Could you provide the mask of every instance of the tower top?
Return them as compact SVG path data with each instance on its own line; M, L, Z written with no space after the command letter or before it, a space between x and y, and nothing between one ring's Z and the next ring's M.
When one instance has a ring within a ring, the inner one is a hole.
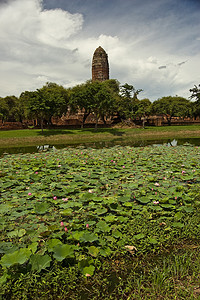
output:
M95 81L97 80L100 81L108 80L109 78L109 71L108 56L104 49L100 46L95 50L95 51L93 55L92 66L92 80Z

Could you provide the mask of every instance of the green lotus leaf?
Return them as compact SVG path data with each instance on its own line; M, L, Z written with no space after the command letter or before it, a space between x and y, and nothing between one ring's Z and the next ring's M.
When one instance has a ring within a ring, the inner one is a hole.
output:
M36 214L44 214L48 211L49 207L49 204L46 202L39 202L35 204L35 209L34 209Z
M146 236L144 234L140 233L141 234L134 235L133 238L139 240L144 238Z
M88 249L89 254L94 257L98 257L97 256L99 253L99 249L98 248L94 246L90 246Z
M105 237L108 242L115 243L116 241L116 239L112 236L107 236Z
M99 208L93 212L95 213L93 214L101 215L106 213L107 211L107 209L105 208Z
M111 223L119 219L120 218L118 218L114 215L108 215L104 217L104 219L106 222L110 222Z
M81 271L83 275L88 276L92 276L94 274L95 268L93 264L93 259L91 258L86 258L88 259L83 259L78 262L78 267L80 271Z
M39 242L36 242L32 243L32 244L28 246L28 249L32 251L33 254L37 251L38 243Z
M194 210L195 209L191 206L183 206L182 208L184 211L188 213L192 213Z
M172 223L172 226L176 228L183 228L184 226L184 224L180 222L176 222Z
M140 197L136 200L139 202L143 204L146 204L150 202L151 200L147 198Z
M97 231L108 232L111 230L110 226L104 221L103 220L99 221L96 225L96 228L99 230Z
M68 209L61 210L61 214L67 216L68 216L72 215L73 211L71 208L66 208Z
M109 254L110 256L112 252L111 248L107 247L108 248L100 249L100 254L105 257L109 256Z
M62 244L62 242L58 239L51 239L49 240L48 240L46 244L47 246L48 251L51 252L53 251L54 247L58 245L58 244Z
M60 244L56 245L53 249L53 256L57 261L61 261L65 259L66 258L73 258L74 256L74 251L72 247L72 246L65 244Z
M80 236L79 240L85 242L89 242L91 243L98 240L98 236L96 234L88 232L86 232L81 236Z
M30 262L32 271L42 272L40 271L44 269L45 269L49 267L50 267L50 263L52 259L51 258L50 256L46 254L46 255L33 254L30 258Z
M22 248L12 253L8 254L4 254L2 258L1 259L0 264L1 264L3 268L8 268L13 265L16 264L22 264L26 262L29 258L31 255L31 251L29 249L25 248Z
M11 238L14 237L21 237L25 235L26 234L26 230L24 229L18 229L20 230L15 230L8 233L7 236Z
M174 210L175 208L175 206L170 204L160 204L162 208L169 210Z
M123 235L122 234L119 230L116 230L112 232L112 236L116 238L122 238Z
M154 245L158 244L158 241L154 238L149 237L148 240L150 244L154 244Z

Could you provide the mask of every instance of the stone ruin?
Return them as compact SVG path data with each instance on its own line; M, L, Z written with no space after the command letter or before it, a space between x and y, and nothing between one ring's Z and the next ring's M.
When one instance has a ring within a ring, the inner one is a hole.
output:
M95 50L93 57L92 64L92 81L101 81L108 80L109 78L109 69L108 56L104 49L100 46Z

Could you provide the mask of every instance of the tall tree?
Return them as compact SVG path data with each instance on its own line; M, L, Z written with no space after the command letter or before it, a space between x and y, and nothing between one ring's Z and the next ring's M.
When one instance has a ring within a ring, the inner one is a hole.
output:
M51 124L51 119L54 115L55 116L61 117L66 112L68 108L68 92L64 87L60 86L55 83L47 83L46 85L31 94L29 105L30 111L36 118L40 119L41 127L41 128L43 132L43 128L44 120L45 120Z
M194 88L190 89L190 91L192 94L190 98L193 99L194 97L195 101L196 102L192 102L192 113L195 118L200 116L200 83L197 87L195 84Z
M4 124L4 120L5 122L8 118L9 114L9 108L7 103L5 99L6 98L0 98L0 118Z
M167 97L163 97L153 102L152 107L152 112L153 114L164 115L166 118L168 122L168 125L171 125L171 121L172 117L188 117L190 116L192 111L191 102L188 100L182 97L177 96L171 97L173 96L169 96Z
M135 117L135 114L138 108L138 102L139 104L138 96L142 89L135 89L133 86L126 83L120 87L120 97L118 98L117 105L117 112L120 119L129 119L129 117L132 121Z
M115 97L118 93L118 85L117 81L113 80L107 80L102 82L96 81L88 81L84 84L76 86L70 90L70 103L71 111L76 112L80 110L84 113L82 124L82 128L86 120L89 115L93 113L95 117L95 128L97 128L98 118L102 118L106 123L105 118L111 115L115 109Z
M7 121L13 122L18 121L17 103L18 99L17 97L13 96L6 96L5 98L1 98L0 108L0 112L2 116L2 120Z

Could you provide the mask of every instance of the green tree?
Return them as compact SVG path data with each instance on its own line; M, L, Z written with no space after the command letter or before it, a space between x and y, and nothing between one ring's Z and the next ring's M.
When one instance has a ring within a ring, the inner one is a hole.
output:
M17 106L19 121L22 122L23 122L23 120L33 119L32 118L30 110L30 104L31 98L33 94L33 92L27 91L23 92L22 92L19 98L18 103L18 108Z
M98 120L100 117L105 122L105 117L108 117L112 115L115 109L115 98L119 90L118 86L118 82L114 80L108 80L103 82L95 81L90 80L83 84L76 86L70 90L70 107L72 112L82 111L84 114L82 123L82 127L84 127L85 122L88 116L92 113L95 117L95 128L97 128Z
M90 89L90 83L89 81L84 84L78 85L70 89L70 98L69 102L70 110L72 113L78 113L78 111L84 112L83 113L82 127L83 129L86 120L92 111L93 97L92 93Z
M196 98L197 101L200 101L200 83L197 87L195 84L194 88L190 89L191 94L192 92L191 98Z
M138 119L142 120L143 126L144 129L145 125L145 124L147 120L147 117L151 114L151 110L152 104L149 99L141 99L143 100L139 100L139 102L137 104L137 109L135 113L135 118L140 118Z
M153 102L152 107L152 113L155 114L161 115L165 115L166 118L168 122L168 125L171 125L171 121L172 117L186 117L191 115L192 109L191 102L188 100L182 97L177 96L171 97L173 96L166 96L168 97L163 97Z
M190 91L192 94L190 98L193 99L194 97L195 101L196 102L192 102L192 114L195 118L196 120L196 117L200 116L200 83L197 87L195 84L194 88L190 89Z
M136 90L133 86L126 83L120 87L120 96L117 101L117 111L119 118L123 120L131 118L129 119L133 120L135 118L137 109L138 109L138 102L139 104L138 96L142 89L138 89Z
M5 98L1 98L0 109L1 119L4 121L8 121L13 122L18 121L18 117L17 106L18 98L14 96L6 96Z
M64 87L60 86L55 83L48 83L40 89L37 89L37 91L31 93L30 96L29 106L30 112L33 116L39 119L40 121L42 131L43 133L43 127L45 119L50 125L51 123L51 119L54 115L55 116L61 117L68 109L68 92Z
M9 115L9 108L7 103L5 99L6 98L0 98L0 118L2 121L3 122L7 120Z

